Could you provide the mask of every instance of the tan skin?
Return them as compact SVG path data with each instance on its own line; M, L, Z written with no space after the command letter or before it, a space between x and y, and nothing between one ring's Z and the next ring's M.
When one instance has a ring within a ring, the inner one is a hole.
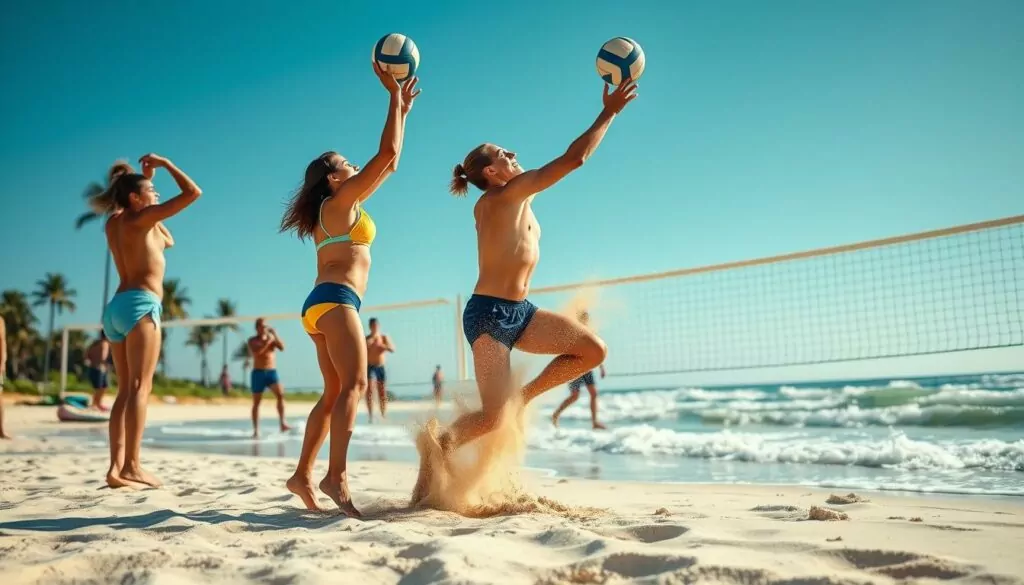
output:
M636 97L634 81L626 81L612 92L605 84L602 110L593 125L571 145L564 154L539 169L525 171L517 161L515 153L495 145L485 145L492 162L482 172L489 185L474 207L477 235L479 274L474 293L515 301L524 300L528 294L532 275L539 259L540 226L532 209L533 198L584 164L600 143L615 116ZM537 312L515 345L516 349L533 354L558 355L538 376L520 389L524 404L550 389L573 379L604 361L607 351L602 339L575 320L543 309ZM485 333L472 344L474 368L482 404L481 410L460 416L440 438L442 448L448 452L493 430L508 400L511 381L509 348ZM414 504L422 495L429 469L423 468L413 493Z
M264 320L260 319L256 321L256 335L248 340L249 351L253 358L253 369L276 369L276 351L284 351L285 347L274 329L266 326ZM271 385L268 389L275 395L279 422L280 432L286 432L292 429L285 421L284 386L278 382ZM252 417L254 438L259 436L259 409L262 398L262 393L253 393Z
M391 339L380 331L378 322L374 321L370 326L370 334L366 336L367 360L368 365L381 366L386 365L386 354L395 352L395 348ZM387 404L386 385L378 380L374 380L366 393L366 399L369 421L373 421L373 397L376 392L382 419L386 417L386 408Z
M164 249L173 246L173 238L161 222L177 214L196 201L202 193L199 187L166 158L149 153L140 159L144 176L152 177L156 169L163 168L172 176L181 190L180 194L161 204L150 180L144 181L138 190L130 195L130 206L117 212L109 218L105 227L108 242L120 280L116 293L134 289L146 290L162 298L165 269ZM110 344L118 383L117 394L111 413L109 426L111 458L105 482L112 488L149 486L159 487L162 483L140 466L140 452L149 396L160 350L161 338L158 324L147 315L129 332L124 342Z
M362 325L357 311L347 306L338 306L321 316L316 323L320 333L311 335L324 381L324 392L310 413L296 470L286 483L288 490L301 498L308 510L320 510L314 491L312 473L315 458L329 431L331 438L328 472L318 486L347 516L362 517L353 504L347 480L347 452L355 422L359 396L367 390L367 352ZM384 72L374 62L374 71L389 94L388 116L378 152L361 169L337 154L327 180L333 196L323 205L321 219L331 234L348 233L357 217L357 206L368 199L397 168L403 141L405 119L419 93L415 76L400 85L392 75ZM317 251L317 283L332 282L348 285L362 298L366 290L370 264L370 249L348 241L327 246ZM327 239L322 230L317 229L314 235L315 243Z
M0 394L2 394L4 377L6 373L7 351L7 342L6 325L3 317L0 317ZM0 397L0 439L11 439L12 437L5 431L4 424L4 414L2 397Z
M607 428L603 424L599 422L597 417L598 407L597 389L595 384L586 383L586 387L590 397L590 404L592 423L592 428L596 430ZM578 400L580 393L578 388L570 390L570 396L566 398L554 412L552 416L552 424L557 427L559 417L563 411ZM589 326L589 319L588 314L584 313L579 316L579 320L582 325ZM599 367L601 379L605 378L606 372L604 365L602 363Z
M107 364L110 354L110 343L104 336L92 343L87 350L86 354L86 358L91 366L105 372L107 368ZM94 408L100 408L102 405L102 400L105 393L106 389L102 388L96 388L93 393L91 404Z
M433 393L436 406L440 406L442 395L444 379L444 375L439 365L435 370L432 380L433 384Z

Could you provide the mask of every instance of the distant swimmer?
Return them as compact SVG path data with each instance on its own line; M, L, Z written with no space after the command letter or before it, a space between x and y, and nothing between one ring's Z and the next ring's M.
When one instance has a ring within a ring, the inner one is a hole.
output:
M442 400L444 380L444 376L441 365L437 365L432 377L433 390L433 394L436 405L439 406Z
M395 351L394 342L385 334L381 333L378 320L372 317L369 321L370 334L366 336L367 360L368 366L367 370L368 386L366 393L366 402L368 411L369 421L373 422L373 396L377 394L381 417L386 418L387 401L386 378L386 355Z
M318 486L347 516L360 517L352 502L347 475L347 453L354 426L361 393L367 390L367 354L364 332L359 312L368 282L371 260L370 248L377 234L376 225L363 205L398 167L406 118L418 94L416 76L401 85L374 62L374 71L389 95L388 113L378 150L362 169L335 151L325 152L307 165L303 183L289 204L281 224L282 232L294 230L301 239L312 238L316 246L317 278L302 307L301 322L314 344L324 385L323 393L309 414L300 456L294 473L286 482L287 489L300 498L309 510L319 509L312 479L314 461L329 431L331 435L327 475ZM328 117L345 116L344 112L323 112Z
M250 378L250 388L252 395L252 411L253 437L259 437L259 411L264 391L269 388L276 398L277 411L279 419L279 427L281 432L289 431L291 427L285 423L285 413L284 388L280 380L276 367L276 351L284 351L285 346L273 328L267 327L263 318L258 318L255 323L256 335L248 339L248 346L253 359L253 367Z
M570 145L566 152L539 169L524 171L513 152L493 144L484 144L474 149L454 169L450 190L457 196L465 196L471 183L483 192L474 208L477 238L479 275L473 294L466 304L463 315L463 329L472 350L482 409L459 417L438 439L446 453L495 429L507 402L512 381L510 355L513 348L529 353L558 356L520 390L524 404L550 389L574 379L603 362L607 351L605 344L597 335L571 318L538 308L527 300L531 278L539 258L540 227L532 208L533 198L583 165L600 143L615 117L635 98L636 83L626 81L613 91L604 86L603 107L592 126ZM430 471L421 461L421 473L413 493L414 504L423 494Z
M559 416L565 409L578 400L581 386L585 385L590 396L590 404L592 424L593 429L606 429L604 425L598 421L598 409L597 390L594 378L593 371L588 371L581 376L569 382L570 396L565 399L552 415L552 422L557 428ZM579 322L585 326L589 326L589 313L581 310L577 315ZM605 378L606 372L603 363L599 365L601 379Z
M110 466L106 475L106 483L113 488L143 484L158 487L162 482L141 467L140 454L149 398L162 343L160 328L161 304L166 263L164 251L174 245L174 239L162 222L176 215L195 202L201 195L201 189L168 159L154 154L141 157L142 174L135 174L127 164L117 163L112 170L110 187L97 199L105 202L111 214L105 225L106 237L120 281L114 296L105 307L102 319L104 331L110 342L118 385L116 398L111 410L109 426L110 448ZM182 193L161 203L151 180L156 170L164 168L175 181Z
M111 358L110 344L105 333L101 330L97 339L90 344L86 351L87 369L87 376L93 389L93 394L91 402L92 407L102 411L110 410L103 405L103 398L108 386L108 363Z

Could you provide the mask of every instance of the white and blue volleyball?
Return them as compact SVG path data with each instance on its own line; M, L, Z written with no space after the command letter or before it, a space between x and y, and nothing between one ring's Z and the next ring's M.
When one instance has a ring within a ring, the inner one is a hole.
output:
M597 70L602 79L607 83L617 86L625 79L629 78L635 81L639 79L645 69L645 55L639 44L627 37L616 37L605 43L600 50L597 57Z
M403 81L415 75L420 59L418 48L411 38L397 33L393 33L384 36L375 45L372 54L372 59L385 71L393 74L398 81Z

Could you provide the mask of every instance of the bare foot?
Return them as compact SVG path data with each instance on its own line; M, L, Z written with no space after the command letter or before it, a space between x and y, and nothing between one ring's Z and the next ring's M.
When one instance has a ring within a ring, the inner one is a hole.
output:
M252 437L250 438L257 439L259 438L259 433L258 431L254 431Z
M145 488L146 486L142 484L127 480L121 476L120 472L112 468L108 470L106 477L106 482L109 488L116 489L126 487L137 489Z
M283 432L287 432L293 429L292 428L292 427L283 422L282 422L280 426L280 431Z
M314 491L311 479L295 474L286 481L286 486L289 491L300 498L308 510L313 511L320 511L324 510L318 504Z
M136 470L121 470L120 477L124 480L146 485L154 488L158 488L162 486L162 482L157 478L148 472L140 468Z
M362 518L362 515L353 505L349 491L345 474L343 472L341 480L337 483L333 483L326 477L320 482L319 487L322 492L329 496L346 516L354 518Z
M3 432L0 432L0 439L12 440L13 436Z
M553 426L557 428L558 426L558 416L553 414L551 418L552 424Z
M420 465L416 482L411 495L410 506L417 507L428 494L433 472L433 461L434 453L441 449L433 434L436 424L428 424L427 428L419 434L416 440L416 446L420 459Z
M594 422L593 425L593 429L596 430L606 430L607 428L606 426L599 422Z

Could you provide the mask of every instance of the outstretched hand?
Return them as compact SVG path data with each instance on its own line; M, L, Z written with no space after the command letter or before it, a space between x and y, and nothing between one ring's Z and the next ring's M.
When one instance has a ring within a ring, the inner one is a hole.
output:
M637 85L635 81L631 79L626 79L613 91L609 92L609 85L605 82L604 89L603 101L605 109L614 114L620 113L625 106L637 97Z
M416 97L420 94L421 90L416 88L416 84L418 83L418 77L412 76L401 84L402 94L402 113L406 114L410 111Z
M389 94L394 95L398 94L401 90L398 82L393 74L384 70L376 60L373 63L374 72L380 80L383 86L388 90Z

